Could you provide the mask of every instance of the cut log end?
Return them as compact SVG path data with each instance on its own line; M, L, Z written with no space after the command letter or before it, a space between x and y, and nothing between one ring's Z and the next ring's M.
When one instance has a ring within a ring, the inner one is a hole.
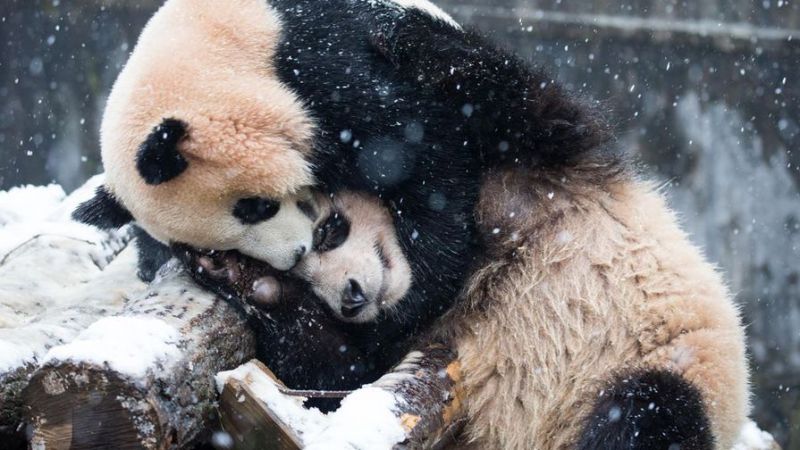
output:
M32 448L60 449L77 448L99 448L112 443L118 448L156 448L157 441L155 436L160 436L158 415L154 407L146 401L145 394L111 371L105 371L86 365L63 364L57 367L44 368L36 373L23 394L25 402L29 407L30 440Z
M234 438L235 448L243 450L255 449L278 450L298 450L302 448L301 440L294 430L284 424L270 409L266 408L258 399L257 395L243 382L239 380L229 380L226 384L220 398L220 412L223 428Z

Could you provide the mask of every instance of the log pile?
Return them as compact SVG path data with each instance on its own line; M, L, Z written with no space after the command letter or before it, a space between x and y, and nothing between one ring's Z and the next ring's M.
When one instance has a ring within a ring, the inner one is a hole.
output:
M144 287L135 277L135 252L127 251L128 233L102 233L68 221L69 210L74 201L64 199L63 191L46 188L30 188L0 194L0 442L21 442L23 404L21 394L42 359L50 348L68 342L95 320L122 309L126 293L133 293ZM41 203L25 213L17 210L31 202ZM84 193L76 192L77 198Z
M106 318L94 323L69 344L50 350L43 366L37 370L23 393L23 399L29 410L27 414L31 443L42 448L82 448L100 446L111 441L121 447L148 448L182 448L206 434L215 411L217 395L213 377L217 372L240 364L253 356L255 340L240 315L224 301L192 284L181 267L173 264L165 269L147 291L127 302L120 315Z

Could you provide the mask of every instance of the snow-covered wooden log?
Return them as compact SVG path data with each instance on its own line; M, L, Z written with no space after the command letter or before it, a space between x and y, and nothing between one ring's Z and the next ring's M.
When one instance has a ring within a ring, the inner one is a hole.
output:
M236 366L253 357L255 341L242 316L224 301L195 285L176 261L164 268L146 291L128 299L120 314L101 319L91 325L68 344L52 348L44 357L44 364L33 376L24 393L33 448L92 448L110 444L119 448L131 447L153 449L180 448L193 442L206 431L215 412L217 398L213 375L221 370Z
M233 371L221 373L218 377L218 387L221 391L220 412L223 426L237 448L250 448L254 445L270 445L277 450L314 449L386 449L429 448L444 442L450 437L448 433L461 404L461 393L458 387L459 367L452 352L442 347L434 346L410 354L396 368L373 384L353 392L343 399L341 408L327 416L312 408L304 408L302 404L305 399L286 389L269 370L257 361L253 361Z
M17 188L0 194L0 442L22 441L21 419L23 407L21 393L46 352L52 347L68 342L91 323L101 317L121 310L126 295L144 287L135 276L135 252L127 248L128 232L105 233L72 221L69 216L74 206L91 195L98 180L94 180L68 197L59 186Z

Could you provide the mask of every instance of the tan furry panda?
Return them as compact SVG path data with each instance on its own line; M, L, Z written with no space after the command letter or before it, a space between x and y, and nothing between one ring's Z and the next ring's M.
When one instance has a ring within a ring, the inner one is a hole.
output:
M487 177L478 210L480 231L487 239L487 261L468 282L465 302L442 319L436 331L456 348L462 368L466 425L458 448L547 449L591 448L684 449L730 449L749 411L748 378L743 329L738 310L718 273L687 238L663 198L651 184L599 164L585 164L560 173L531 170L511 170Z
M386 204L397 204L407 219L406 232L448 237L455 254L469 243L458 216L471 210L477 197L476 152L464 151L462 136L452 132L465 119L460 112L430 102L423 111L401 97L422 94L414 79L398 75L390 62L370 43L379 29L411 13L427 24L457 29L452 19L425 0L406 1L168 0L148 22L109 96L101 128L102 159L107 181L94 202L86 205L77 219L106 226L118 226L133 218L141 228L163 244L181 243L203 248L240 251L282 270L291 268L310 248L312 220L301 213L309 209L304 188L319 182L334 191L342 187L379 193ZM448 199L442 205L449 220L431 217L427 197L433 195ZM467 268L464 262L454 276L463 278ZM347 105L359 105L357 114ZM420 200L401 204L413 196ZM284 209L295 203L301 208Z
M449 343L457 352L462 370L464 429L455 448L541 449L604 448L730 449L749 411L748 380L743 331L739 314L718 274L688 240L659 192L618 165L588 164L560 174L528 170L510 170L486 176L477 213L487 252L484 262L467 284L464 301L432 327L433 338ZM381 308L403 309L401 298L413 281L403 254L394 242L393 226L381 204L367 195L344 193L323 205L319 244L296 268L341 320L371 321ZM350 316L346 301L353 299L352 280L372 294L383 284L380 253L391 253L391 266L401 268L390 275L400 279L382 304L374 303Z

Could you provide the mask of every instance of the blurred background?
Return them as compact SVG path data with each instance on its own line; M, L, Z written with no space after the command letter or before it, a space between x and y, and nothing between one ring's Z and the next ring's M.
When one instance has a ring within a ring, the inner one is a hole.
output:
M544 66L571 89L603 103L618 131L619 143L639 156L644 174L660 182L694 241L721 267L743 311L748 331L753 372L755 419L787 449L800 449L800 103L800 0L450 0L437 2L461 23L475 25L524 58ZM98 128L106 96L145 22L161 2L154 0L112 1L88 0L1 0L0 5L0 191L21 184L59 183L70 191L99 170Z

